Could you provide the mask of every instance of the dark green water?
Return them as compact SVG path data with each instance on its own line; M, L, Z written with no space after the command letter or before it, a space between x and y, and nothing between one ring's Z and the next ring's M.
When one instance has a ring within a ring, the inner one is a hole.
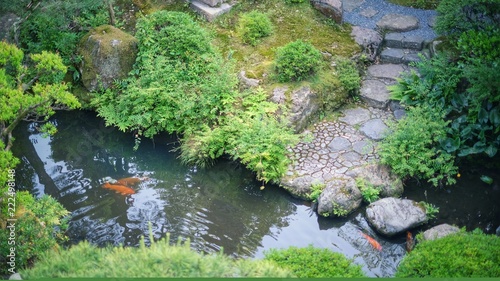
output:
M16 169L18 185L38 196L49 194L63 204L72 213L68 233L71 243L87 240L97 245L120 245L137 246L141 236L148 237L148 222L150 222L155 239L163 237L169 232L174 239L190 239L193 250L207 252L221 251L234 257L261 258L267 249L312 245L343 253L360 265L369 276L392 276L397 266L405 254L404 235L390 239L377 236L364 219L363 209L346 219L319 218L308 203L295 199L277 186L267 186L263 191L250 172L237 163L221 159L212 168L202 170L182 165L173 151L177 146L176 138L169 136L158 137L154 143L150 140L143 140L138 151L133 151L133 135L105 127L102 119L95 117L94 113L82 111L57 113L51 120L58 128L58 133L50 138L43 138L32 124L21 124L16 132L15 153L23 161ZM138 185L134 195L125 196L101 187L104 177L118 178L145 176L149 178ZM380 241L383 248L382 252L375 251L360 234L360 228ZM410 187L404 196L420 196L421 187ZM498 205L493 210L491 224L498 224ZM498 203L499 192L492 189L489 197L496 198ZM464 205L455 205L460 214L464 213ZM447 199L447 193L435 195ZM478 222L474 216L470 221Z

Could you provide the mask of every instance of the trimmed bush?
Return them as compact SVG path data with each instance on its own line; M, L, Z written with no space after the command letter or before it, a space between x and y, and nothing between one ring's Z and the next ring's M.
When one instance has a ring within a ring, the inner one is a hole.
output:
M444 277L448 278L457 277L500 277L500 238L492 235L486 235L480 232L466 233L462 232L435 240L419 243L414 250L403 259L398 268L396 273L396 277L432 277L437 278Z
M259 43L259 39L266 36L270 35L272 32L272 24L269 18L266 14L256 11L250 11L252 12L242 14L239 21L239 25L237 31L243 42L251 45L255 46Z
M204 255L192 251L188 243L173 245L169 245L169 235L167 238L154 243L150 247L146 247L143 240L139 248L125 247L113 247L99 248L91 245L87 242L82 242L68 250L63 250L56 253L48 251L34 267L21 273L23 279L68 277L113 278L119 278L186 277L291 277L290 273L267 261L241 260L234 260L222 254Z
M277 49L276 56L276 67L277 77L280 82L299 81L306 79L310 76L318 71L321 60L321 53L311 44L301 40L297 40Z
M273 249L265 254L265 259L273 261L279 265L292 271L293 274L300 278L321 278L344 277L365 277L359 265L353 265L352 261L343 256L342 254L333 252L327 249L314 248L312 245L304 248L290 247L287 249Z

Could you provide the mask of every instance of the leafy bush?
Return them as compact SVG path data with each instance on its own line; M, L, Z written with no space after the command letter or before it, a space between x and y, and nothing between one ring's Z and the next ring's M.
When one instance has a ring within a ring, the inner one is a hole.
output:
M416 245L415 249L404 258L397 269L396 277L411 277L415 278L426 277L432 277L437 278L444 277L448 278L457 277L496 277L500 276L500 250L500 238L492 235L486 235L478 232L466 233L462 232L431 241L424 241Z
M352 261L343 256L342 254L333 252L327 249L314 248L312 245L305 248L290 247L286 249L273 249L265 253L265 259L273 261L283 267L288 269L299 278L323 278L346 277L365 277L359 265L353 265Z
M65 217L69 213L63 206L50 196L46 195L37 200L26 191L18 191L15 195L16 204L15 225L15 235L16 233L15 245L9 244L8 239L10 234L10 230L6 229L6 225L2 222L0 234L0 252L4 254L0 258L0 262L5 265L8 260L7 253L10 253L10 248L15 246L16 264L16 268L22 269L33 264L34 261L39 259L43 253L50 249L54 249L58 248L58 244L66 240L64 232L67 227ZM2 204L2 208L0 217L5 218L12 218L8 212L8 204ZM1 190L3 200L7 201L7 189ZM1 274L8 274L6 267L2 267Z
M311 185L311 191L308 197L309 197L309 200L316 202L326 185L323 183L315 183Z
M305 0L285 0L286 3L290 4L294 4L301 3L305 2Z
M336 61L336 65L335 67L340 81L345 90L352 94L357 92L360 87L361 78L358 70L356 66L355 62L344 58L338 58Z
M257 173L257 178L265 182L271 181L276 182L283 176L289 165L288 153L287 148L297 142L298 138L287 125L287 120L280 120L275 117L278 106L274 103L267 101L267 95L261 88L244 94L238 100L240 104L221 121L220 126L213 128L206 126L199 132L185 137L181 145L181 159L185 162L203 166L204 162L213 160L225 153L229 154L233 159L238 160Z
M252 12L242 14L239 20L239 24L237 30L238 33L242 39L242 41L251 45L254 46L258 44L260 38L270 35L272 31L272 24L269 18L266 14L256 11L250 11Z
M277 49L275 65L278 80L282 82L295 81L300 81L306 79L317 71L321 62L321 53L311 44L301 40L297 40Z
M434 219L439 212L439 208L432 204L427 203L422 201L422 202L419 203L424 207L426 214L427 219L430 220L430 219Z
M47 252L33 268L21 272L23 279L44 278L91 277L122 278L181 277L285 277L292 276L288 271L280 268L270 262L258 260L234 260L222 254L207 255L199 254L190 249L189 243L170 245L168 238L152 243L150 247L146 247L143 240L139 248L125 247L116 247L98 248L86 242L82 242L68 249L57 252Z
M379 198L380 190L376 188L371 184L364 179L360 177L359 177L355 179L357 187L358 187L362 195L365 202L370 203L371 203L378 200Z
M444 181L445 184L452 184L456 182L454 177L457 173L457 168L454 164L455 157L442 149L438 148L439 144L446 138L446 127L449 122L443 119L443 113L437 111L433 111L428 107L415 107L409 109L407 116L396 123L390 124L391 134L381 141L379 151L381 163L389 165L397 175L403 178L409 176L428 180L435 186Z

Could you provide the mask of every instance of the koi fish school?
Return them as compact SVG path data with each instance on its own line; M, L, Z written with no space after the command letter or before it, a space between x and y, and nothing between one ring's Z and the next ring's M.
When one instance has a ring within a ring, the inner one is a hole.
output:
M16 197L15 182L15 170L11 169L8 172L7 184L8 188L7 194L8 198L8 215L7 224L6 228L9 229L9 233L8 240L7 244L11 246L8 252L10 253L6 256L7 260L7 265L9 266L8 271L9 273L14 274L16 270L16 240L15 223L17 219L15 217L16 208L15 201Z

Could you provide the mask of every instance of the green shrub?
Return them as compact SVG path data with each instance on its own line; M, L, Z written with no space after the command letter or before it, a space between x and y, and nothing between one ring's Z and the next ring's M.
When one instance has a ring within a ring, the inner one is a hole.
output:
M237 29L237 33L239 34L242 39L242 41L253 46L257 45L260 38L270 35L272 31L272 24L269 18L266 14L256 11L250 11L252 12L242 14L239 20L239 24Z
M446 138L446 127L450 121L443 120L443 114L437 110L433 111L428 107L415 107L408 110L407 116L396 123L390 124L391 133L386 138L381 141L379 152L381 163L389 165L397 175L404 178L409 176L428 180L435 186L443 182L446 184L452 184L456 182L455 177L458 170L454 163L455 157L439 147L440 142Z
M416 245L415 249L404 258L397 269L396 277L407 277L418 278L423 277L444 278L485 277L496 277L500 276L500 241L500 237L482 234L477 232L467 233L462 232L438 239L429 241L424 241Z
M357 93L360 87L361 78L358 70L356 66L355 62L348 59L342 58L337 58L336 61L336 65L335 67L340 81L344 89L348 92L352 94Z
M15 246L16 264L16 268L22 269L32 265L34 261L39 260L43 253L48 250L58 248L58 244L67 239L64 233L67 227L65 218L69 213L61 204L47 194L36 200L32 195L25 191L18 191L15 195L16 202L15 227L15 245L9 244L8 239L10 232L2 222L0 234L0 251L2 254L0 261L3 265L7 263L7 253L10 253L10 248ZM12 218L8 213L8 204L2 204L1 218ZM2 190L2 196L3 200L7 201L6 190ZM6 267L2 267L1 274L8 274Z
M324 183L315 183L311 185L311 192L308 197L309 197L309 200L316 202L323 190L326 186Z
M32 269L21 272L23 279L44 278L66 278L70 277L109 278L132 278L139 277L143 278L162 277L234 277L290 277L291 275L288 271L280 268L270 262L259 260L234 260L222 254L205 255L197 253L190 249L189 243L170 245L168 237L152 244L150 247L146 247L143 241L138 248L126 247L114 247L99 248L91 245L87 242L82 242L68 249L57 252L52 251L45 253Z
M378 200L379 198L380 190L376 188L371 184L364 179L364 178L359 177L355 179L357 187L358 187L362 195L365 202L370 203L371 203Z
M424 203L423 201L419 203L424 207L426 214L427 220L434 219L439 212L439 208L432 204L425 202Z
M342 254L333 252L327 249L314 248L312 245L305 248L290 247L286 249L273 249L265 253L265 259L273 261L283 267L288 269L299 278L323 278L346 277L365 277L359 265L354 265L352 261L343 256Z
M321 60L321 53L311 44L301 40L297 40L277 49L275 65L278 80L281 82L296 81L300 81L306 79L310 76L318 71Z
M305 0L285 0L286 3L291 4L296 4L305 2Z

